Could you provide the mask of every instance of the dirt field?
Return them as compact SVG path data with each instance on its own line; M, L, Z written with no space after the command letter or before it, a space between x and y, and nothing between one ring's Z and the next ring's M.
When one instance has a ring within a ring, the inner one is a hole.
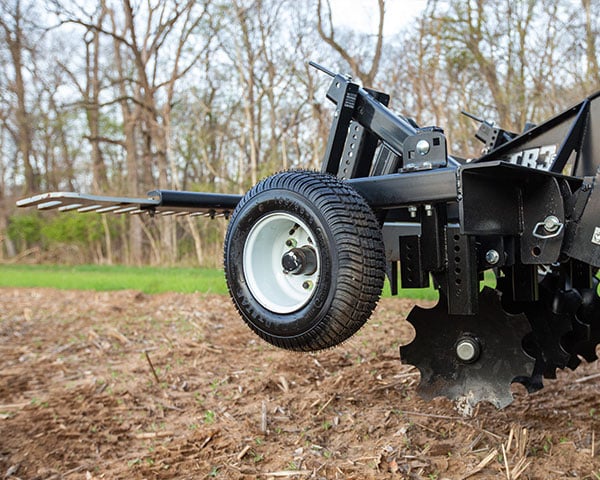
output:
M472 419L459 416L448 400L423 401L414 393L419 373L398 361L398 345L411 340L411 329L404 319L412 304L404 299L384 299L367 325L352 340L338 348L319 354L297 354L273 349L255 337L236 315L228 297L168 294L149 296L130 291L103 293L31 289L0 289L0 478L42 479L155 478L200 479L204 478L431 479L517 479L600 478L600 362L584 365L573 372L562 372L540 392L530 396L517 389L515 403L500 412L488 404L480 405Z

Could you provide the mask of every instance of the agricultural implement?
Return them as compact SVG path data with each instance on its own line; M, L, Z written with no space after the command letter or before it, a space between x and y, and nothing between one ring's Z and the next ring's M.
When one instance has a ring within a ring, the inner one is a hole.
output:
M596 273L600 265L600 94L593 96L539 125L528 125L522 133L509 132L480 119L476 137L484 144L483 155L469 160L449 156L442 128L420 126L387 108L389 95L359 86L348 77L311 64L333 78L326 96L336 105L321 171L284 171L260 181L245 196L161 190L150 192L146 198L107 197L63 192L46 193L18 201L18 206L69 211L126 214L225 216L230 219L225 240L224 267L229 292L242 318L256 334L275 346L291 350L312 351L329 348L351 337L368 320L379 298L387 274L394 295L401 288L436 288L440 299L432 309L414 307L407 318L417 332L413 342L399 348L402 361L417 367L422 377L418 390L424 398L443 396L472 405L485 400L502 409L512 401L511 383L520 382L531 392L541 389L545 378L554 378L557 370L597 360L596 346L600 341L600 302Z

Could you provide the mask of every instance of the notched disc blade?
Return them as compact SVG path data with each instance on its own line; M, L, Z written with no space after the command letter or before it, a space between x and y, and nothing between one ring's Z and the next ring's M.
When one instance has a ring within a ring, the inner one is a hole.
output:
M486 400L501 409L513 401L510 384L519 377L531 377L535 360L525 353L522 347L522 340L529 331L529 324L524 314L511 315L504 311L501 305L498 292L486 286L479 295L479 315L448 315L447 310L447 301L442 295L438 304L433 309L413 308L407 319L415 328L416 336L412 343L400 348L401 361L416 366L421 373L421 382L417 390L423 398L430 399L441 396L473 405ZM477 339L481 348L478 358L471 363L462 362L456 355L456 341L465 335Z

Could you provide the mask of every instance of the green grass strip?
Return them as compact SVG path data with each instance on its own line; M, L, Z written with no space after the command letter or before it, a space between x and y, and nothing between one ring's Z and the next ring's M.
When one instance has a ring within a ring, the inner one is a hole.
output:
M178 292L185 293L201 292L206 293L226 294L227 290L223 272L217 269L185 268L134 267L120 266L96 266L92 265L76 266L48 265L0 265L0 286L7 287L49 287L63 289L71 289L105 291L129 289L138 290L144 293Z
M167 292L228 294L222 269L141 267L84 265L80 266L0 264L0 287L49 287L61 289L71 289L105 291L130 289L149 294ZM398 297L416 299L437 300L438 294L434 288L430 287L425 289L400 289ZM386 279L382 297L391 297L389 283ZM493 274L486 272L486 284L493 284Z

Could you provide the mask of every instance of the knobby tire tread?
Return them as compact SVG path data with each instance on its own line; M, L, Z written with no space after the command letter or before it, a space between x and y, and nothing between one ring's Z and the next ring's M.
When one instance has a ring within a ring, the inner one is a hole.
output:
M335 242L338 257L337 288L328 311L319 323L303 334L289 338L274 336L255 327L245 311L241 309L238 301L234 301L236 307L252 330L268 342L279 347L293 350L312 351L330 348L346 340L359 330L370 316L376 305L382 291L385 268L385 255L379 222L366 201L349 185L330 175L304 171L286 171L272 176L258 183L240 202L232 216L232 223L238 213L257 195L269 190L278 190L295 192L309 201L328 227Z

